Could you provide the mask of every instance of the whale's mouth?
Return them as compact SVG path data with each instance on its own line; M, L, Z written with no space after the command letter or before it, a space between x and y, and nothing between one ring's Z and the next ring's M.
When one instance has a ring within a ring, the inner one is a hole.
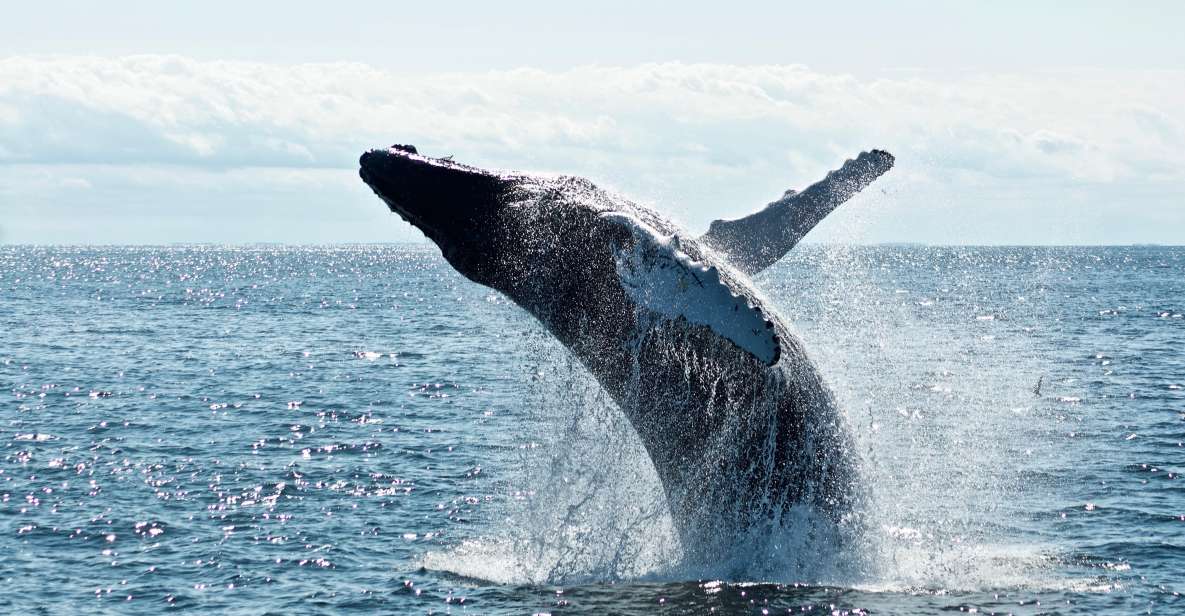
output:
M418 174L414 172L415 167L428 163L431 159L420 157L415 146L396 144L385 150L375 149L363 153L359 160L359 174L361 178L388 207L392 211L417 228L429 233L424 217L418 214L419 209L411 203L408 182L409 176Z
M397 144L385 149L375 149L365 152L359 159L359 176L388 206L391 210L438 242L459 228L470 227L488 213L495 204L504 178L496 174L452 161L450 157L435 158L421 155L414 146Z

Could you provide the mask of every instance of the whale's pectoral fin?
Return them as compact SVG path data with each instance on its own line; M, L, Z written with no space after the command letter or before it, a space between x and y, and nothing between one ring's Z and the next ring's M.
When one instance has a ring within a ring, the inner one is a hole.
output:
M694 260L680 249L677 237L666 237L636 218L622 213L612 213L601 216L604 222L623 228L622 241L613 245L616 270L623 290L646 315L662 320L684 319L691 324L705 326L768 365L776 363L780 356L780 345L773 323L743 296L736 295L721 278L719 270ZM645 323L654 323L654 319L640 319Z
M799 192L789 190L779 199L767 205L764 209L741 219L712 221L708 231L700 240L718 251L725 253L733 265L745 273L754 274L771 265L787 253L812 229L837 207L849 199L891 168L895 159L890 153L882 150L871 150L846 161L840 169L831 172L822 180Z

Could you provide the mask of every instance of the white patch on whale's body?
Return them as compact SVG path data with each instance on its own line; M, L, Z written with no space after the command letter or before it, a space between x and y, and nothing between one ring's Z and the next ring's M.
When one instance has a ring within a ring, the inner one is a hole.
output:
M614 252L616 271L623 288L637 306L666 319L682 318L693 324L706 326L769 365L775 363L780 355L779 342L772 323L745 297L736 295L721 279L719 269L694 260L680 249L677 236L663 236L647 224L632 216L616 212L602 215L630 229L634 239L633 247L615 247Z

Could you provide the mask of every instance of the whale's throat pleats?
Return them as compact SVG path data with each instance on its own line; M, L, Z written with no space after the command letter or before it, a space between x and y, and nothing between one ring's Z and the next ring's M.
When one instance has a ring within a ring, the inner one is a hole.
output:
M620 212L602 215L604 221L620 226L629 231L628 239L613 247L616 271L623 289L637 306L640 327L648 327L660 320L684 320L693 325L705 326L768 365L776 364L780 355L779 341L773 323L743 295L736 295L723 280L717 268L695 260L680 249L677 236L665 236L635 217Z

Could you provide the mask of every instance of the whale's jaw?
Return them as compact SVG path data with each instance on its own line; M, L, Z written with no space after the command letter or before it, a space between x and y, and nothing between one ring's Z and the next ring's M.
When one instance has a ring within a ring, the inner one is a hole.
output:
M457 163L448 158L434 158L420 155L413 145L395 145L390 148L370 150L361 156L359 173L364 182L387 204L388 208L419 229L440 248L442 255L455 269L473 281L497 288L498 272L493 264L497 261L501 238L505 235L503 211L504 196L517 177L480 169Z
M447 252L449 244L460 242L481 228L496 212L500 195L508 179L494 173L453 162L447 158L433 158L420 155L413 145L395 145L390 148L370 150L359 158L359 176L393 211L422 231Z

